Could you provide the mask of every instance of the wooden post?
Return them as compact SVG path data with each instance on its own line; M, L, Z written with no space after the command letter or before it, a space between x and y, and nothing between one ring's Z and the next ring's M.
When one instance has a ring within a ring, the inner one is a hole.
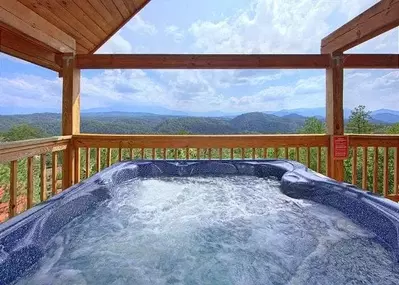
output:
M343 102L343 58L341 53L336 55L332 55L332 59L331 68L328 68L326 72L326 116L327 134L331 136L329 152L330 150L330 164L328 168L328 176L329 176L339 181L343 181L344 177L343 160L334 160L333 151L332 139L334 135L344 135L344 125Z
M70 54L63 57L63 67L62 67L63 83L62 118L62 135L74 135L80 133L80 70L75 67L76 64L74 55ZM75 150L72 142L64 152L63 161L63 189L66 189L74 184L74 172Z

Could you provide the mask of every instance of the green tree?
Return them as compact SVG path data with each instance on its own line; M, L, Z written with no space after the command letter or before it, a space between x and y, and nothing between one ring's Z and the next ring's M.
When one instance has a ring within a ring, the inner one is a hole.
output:
M387 128L386 133L389 134L399 134L399 123L397 123L392 125L388 127Z
M365 106L360 104L357 108L356 106L355 109L351 111L351 114L349 120L347 124L347 130L349 133L362 134L372 133L373 129L373 125L368 121L371 119L371 112L366 110Z
M5 142L6 141L14 141L30 139L45 137L46 133L40 129L34 127L27 124L22 124L13 127L9 129L9 131L4 134L3 134Z
M307 118L304 125L299 131L300 133L305 134L320 134L325 133L325 127L324 123L319 120L315 117L309 117L311 118Z

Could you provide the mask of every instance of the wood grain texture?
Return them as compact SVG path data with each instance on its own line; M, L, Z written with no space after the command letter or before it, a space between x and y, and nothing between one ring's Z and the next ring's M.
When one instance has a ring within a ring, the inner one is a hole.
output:
M343 60L342 56L334 56L332 63L332 67L327 69L326 74L326 122L327 134L332 135L344 135L344 125L343 102ZM333 146L330 149L330 157L329 176L339 181L343 181L344 177L344 173L343 160L337 160L333 159Z
M27 162L27 209L30 209L33 205L33 182L33 157L28 157Z
M366 147L364 147L362 151L363 151L362 171L362 188L365 190L367 190L368 184L368 148Z
M101 171L101 148L96 148L96 171L99 172Z
M59 12L55 13L47 6L40 0L17 0L22 3L27 7L44 18L52 24L56 26L63 31L74 38L76 43L76 53L88 53L91 48L95 45L89 41L78 28L72 25L68 20L64 20L58 17L58 13Z
M313 69L318 68L324 69L330 66L330 55L306 54L291 55L293 54L255 55L217 54L135 54L91 54L89 55L77 55L77 68L86 69L113 69L117 68L138 69L241 69L288 68L302 68L304 69L309 68Z
M381 34L399 25L399 0L382 0L377 3L338 29L321 40L321 52L326 53L343 52Z
M91 157L90 156L90 148L86 148L86 166L85 164L86 172L86 178L89 178L90 176L91 165L90 162Z
M41 154L40 159L40 201L44 201L47 200L47 180L46 173L47 175L46 158L46 154Z
M17 199L17 182L18 162L14 160L10 162L10 184L9 197L10 195L9 202L9 218L10 218L14 217L17 213L16 203Z
M57 183L58 165L58 154L57 152L53 152L52 155L52 194L53 196L57 194Z
M357 156L358 156L357 147L354 147L353 149L352 166L352 183L353 185L357 185L357 163L358 165Z
M379 149L378 147L374 147L373 167L373 193L378 193L379 189L378 188L378 167Z
M62 69L56 61L56 53L39 45L38 45L22 36L4 29L0 28L0 51L10 55L43 67L59 72Z
M0 0L0 22L5 27L13 31L17 32L21 35L26 37L45 47L51 48L58 52L74 52L76 48L76 43L75 39L24 5L16 0Z
M383 176L383 195L384 197L388 196L389 186L389 168L388 170L389 164L389 149L390 148L386 147L384 149L384 157Z
M204 149L213 148L252 148L275 147L286 147L307 146L311 147L324 146L329 146L329 135L227 135L137 135L126 135L78 134L73 136L73 144L77 147L82 147L129 148L200 148Z
M0 144L0 163L10 162L9 161L22 159L27 157L31 157L37 155L50 152L59 151L66 149L68 144L70 141L70 136L65 136L63 137L55 137L42 139L38 139L22 141L15 142L5 143Z
M75 67L75 58L72 56L63 56L63 68L62 72L63 78L63 85L62 108L62 131L63 135L69 135L76 134L80 132L80 70Z

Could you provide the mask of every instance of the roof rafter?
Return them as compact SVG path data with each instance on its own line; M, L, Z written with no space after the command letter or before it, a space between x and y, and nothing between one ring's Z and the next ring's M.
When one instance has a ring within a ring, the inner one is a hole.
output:
M399 25L399 0L382 0L359 15L321 40L321 53L336 53L343 52L366 41L394 28Z

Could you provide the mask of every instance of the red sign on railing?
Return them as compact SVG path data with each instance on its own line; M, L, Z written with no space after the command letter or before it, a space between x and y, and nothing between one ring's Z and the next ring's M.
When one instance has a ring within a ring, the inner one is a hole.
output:
M333 159L338 160L342 160L348 158L349 154L349 137L347 136L333 136Z

